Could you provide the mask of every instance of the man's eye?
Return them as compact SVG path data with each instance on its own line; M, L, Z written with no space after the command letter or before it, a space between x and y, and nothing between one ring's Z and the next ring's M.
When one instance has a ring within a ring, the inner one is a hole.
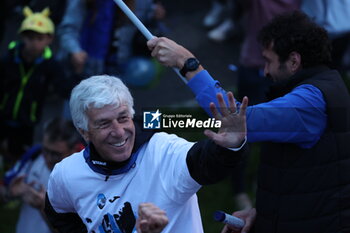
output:
M124 122L128 121L129 117L127 116L122 116L118 118L119 123L120 122Z
M110 122L101 122L98 124L98 128L104 128L108 127L109 123Z

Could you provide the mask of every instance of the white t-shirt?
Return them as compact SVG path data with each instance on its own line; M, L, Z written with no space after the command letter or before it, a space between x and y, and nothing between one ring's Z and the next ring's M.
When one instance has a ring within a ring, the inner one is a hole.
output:
M188 232L195 233L203 231L196 193L201 186L190 176L186 162L187 153L194 144L176 136L163 133L155 133L149 142L144 144L139 150L137 159L134 166L126 173L111 176L106 180L106 175L94 172L85 161L82 151L66 158L56 165L50 177L48 188L48 197L53 208L59 213L73 212L78 214L86 226L89 232L136 232L135 226L138 204L145 202L150 202L165 210L170 222L162 232Z

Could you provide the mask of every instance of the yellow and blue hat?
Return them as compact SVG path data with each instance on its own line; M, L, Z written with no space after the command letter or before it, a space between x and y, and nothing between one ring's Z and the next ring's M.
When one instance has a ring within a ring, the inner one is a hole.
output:
M23 13L25 17L23 21L19 30L20 33L28 30L33 31L44 34L54 34L54 25L52 21L49 17L50 12L49 8L46 8L40 12L37 12L33 13L31 9L27 6L23 8Z

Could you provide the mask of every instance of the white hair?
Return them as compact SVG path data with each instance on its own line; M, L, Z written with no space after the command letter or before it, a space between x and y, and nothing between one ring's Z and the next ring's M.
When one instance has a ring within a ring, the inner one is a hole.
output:
M114 105L117 107L121 106L122 104L126 104L130 113L132 117L135 112L133 108L133 99L128 89L122 81L118 78L113 76L105 75L99 75L97 76L93 76L81 81L78 85L73 88L70 99L70 109L73 122L75 126L78 130L81 129L87 131L88 129L88 118L86 113L89 108L101 108L107 105Z

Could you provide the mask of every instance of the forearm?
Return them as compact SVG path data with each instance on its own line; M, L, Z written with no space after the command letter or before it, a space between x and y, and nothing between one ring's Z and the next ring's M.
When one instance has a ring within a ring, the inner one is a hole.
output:
M86 233L87 229L83 222L77 213L57 213L52 206L46 193L45 205L44 212L46 216L46 218L50 224L50 227L54 228L56 230L61 233Z
M213 141L209 140L202 140L193 145L193 146L188 152L186 160L189 171L192 178L197 182L202 185L214 184L220 181L225 178L232 173L232 169L235 169L235 166L240 162L242 157L244 154L246 146L245 146L240 150L236 152L220 146L216 145Z
M72 0L68 2L67 1L67 5L66 9L65 14L60 24L57 29L57 35L59 38L61 47L67 52L71 54L72 53L76 53L82 51L79 40L80 36L81 27L82 27L86 12L85 5L84 1L80 0Z

